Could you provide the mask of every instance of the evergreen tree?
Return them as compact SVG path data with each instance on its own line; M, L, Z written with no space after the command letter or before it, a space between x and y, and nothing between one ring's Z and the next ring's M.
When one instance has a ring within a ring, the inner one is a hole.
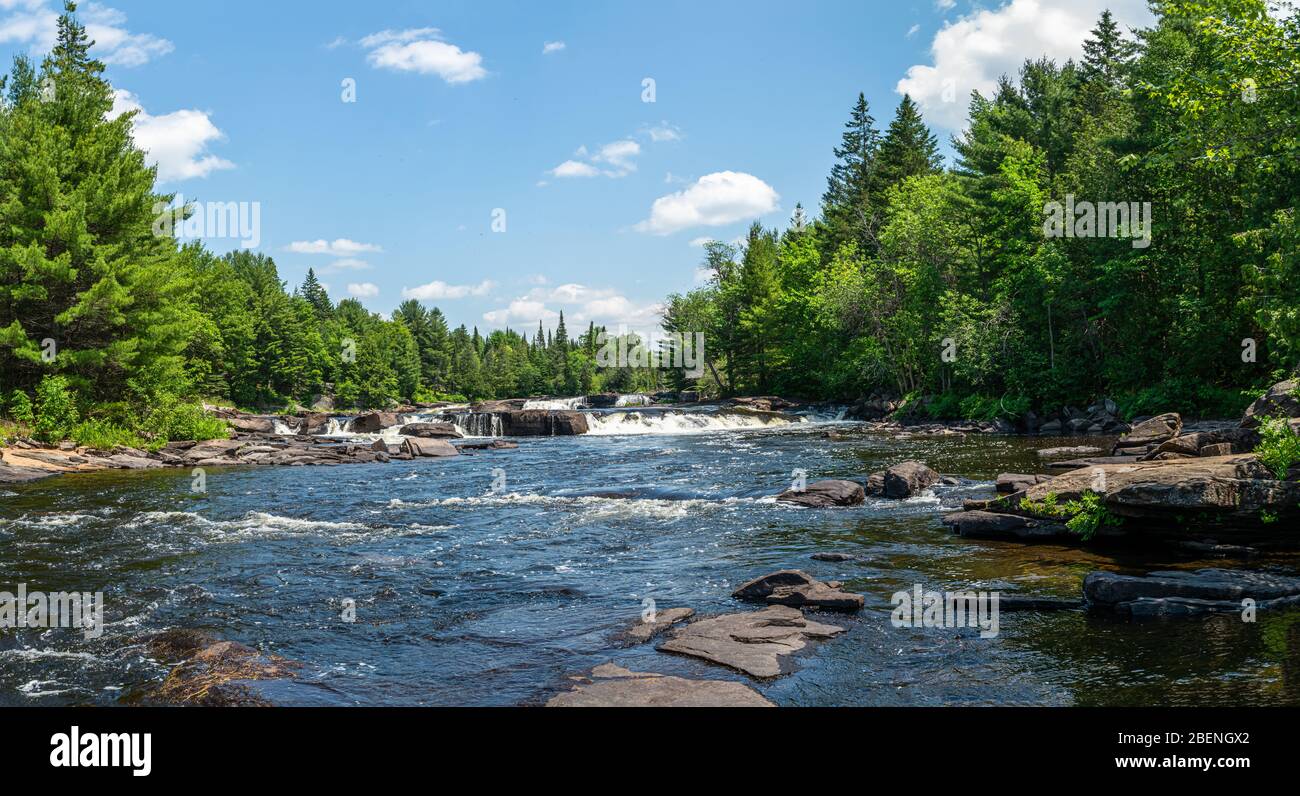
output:
M889 188L900 183L909 177L937 173L942 170L942 157L939 153L937 138L923 122L918 106L906 93L900 102L894 118L888 128L880 146L875 177L875 195L883 197Z
M856 243L862 251L876 251L876 233L881 217L881 209L873 192L880 138L864 94L860 93L843 133L841 144L833 150L837 160L832 169L822 201L822 219L828 229L828 251L832 252L845 243Z

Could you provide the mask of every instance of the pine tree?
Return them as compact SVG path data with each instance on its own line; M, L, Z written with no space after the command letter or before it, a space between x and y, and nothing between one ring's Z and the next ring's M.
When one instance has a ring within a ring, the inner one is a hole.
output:
M876 232L881 220L881 210L872 192L880 142L880 137L864 94L860 93L843 133L841 145L833 149L837 161L832 168L823 198L823 221L828 229L828 254L832 254L844 243L856 243L862 251L873 252L877 249Z
M1084 57L1082 71L1088 81L1101 83L1109 87L1118 87L1135 50L1133 44L1124 40L1121 32L1110 11L1106 9L1102 14L1089 39L1083 43Z
M940 172L943 165L936 137L925 124L917 106L910 96L905 94L900 102L894 119L890 124L879 149L878 164L875 174L876 185L875 194L883 199L887 190L909 177Z
M329 297L327 292L314 273L314 269L309 268L308 272L299 292L312 306L318 318L322 320L329 318L333 312L333 304Z

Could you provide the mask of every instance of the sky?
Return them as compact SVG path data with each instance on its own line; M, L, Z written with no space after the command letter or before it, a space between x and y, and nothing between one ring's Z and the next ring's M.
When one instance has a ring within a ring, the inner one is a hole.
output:
M704 240L737 241L753 221L784 229L797 203L816 213L844 122L860 91L884 130L904 92L911 93L950 156L949 137L962 129L971 90L989 92L1000 74L1013 73L1027 57L1075 58L1102 9L1109 7L1126 30L1150 22L1145 0L1015 0L977 4L964 0L811 0L801 3L736 0L418 2L405 0L361 4L339 0L191 3L115 0L78 9L116 93L115 113L135 109L135 139L159 170L159 190L197 203L240 203L257 230L195 230L218 253L246 244L272 257L291 289L313 268L335 300L351 296L384 315L410 297L441 308L451 324L530 331L563 313L571 331L593 321L613 329L654 329L665 296L697 287ZM0 0L0 58L47 52L54 34L56 0Z

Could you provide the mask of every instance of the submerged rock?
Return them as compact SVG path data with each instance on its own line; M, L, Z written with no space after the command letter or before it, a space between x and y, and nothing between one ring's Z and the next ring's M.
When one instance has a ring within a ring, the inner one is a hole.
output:
M755 612L722 615L697 621L673 631L671 638L660 645L658 650L696 657L736 669L756 678L772 678L781 675L781 658L804 648L809 639L825 639L844 632L844 628L809 621L797 608L775 605Z
M864 490L861 484L845 480L834 479L819 481L809 484L802 490L790 489L778 494L777 501L817 508L835 506L847 506L858 505L864 502Z
M810 558L814 560L829 562L845 562L857 559L857 556L851 554L832 552L819 552L811 555Z
M1295 602L1300 602L1300 578L1255 571L1209 568L1192 571L1155 571L1142 576L1126 575L1104 571L1092 572L1084 578L1083 593L1089 605L1120 610L1124 604L1143 599L1187 598L1222 602L1227 601L1241 611L1241 600L1248 598L1256 600L1260 608L1279 599L1296 598Z
M863 607L864 599L862 595L838 590L838 583L824 583L799 570L782 570L750 580L735 590L732 596L739 600L797 607L809 607L843 611L858 611Z
M580 684L570 691L552 698L546 703L546 707L775 707L772 703L744 683L731 681L697 680L652 673L633 672L609 662L593 668L590 678L580 678Z

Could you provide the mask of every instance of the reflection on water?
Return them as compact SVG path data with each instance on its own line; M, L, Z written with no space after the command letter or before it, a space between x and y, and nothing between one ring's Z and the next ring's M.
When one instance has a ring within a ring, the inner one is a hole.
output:
M938 520L968 497L987 496L995 473L1035 469L1035 448L1080 442L971 436L897 438L856 434L851 424L838 425L845 439L825 439L825 424L801 423L782 427L675 435L624 435L520 440L520 449L473 456L360 466L208 469L207 495L192 495L188 470L87 474L7 489L0 499L0 591L24 582L32 590L104 591L108 625L102 638L87 640L74 631L0 630L0 704L115 704L166 674L138 639L169 626L205 629L306 663L304 682L283 686L276 698L292 704L536 704L563 687L567 676L612 658L634 669L717 678L744 677L699 661L655 652L652 645L616 649L610 635L638 617L645 596L663 607L687 605L702 613L742 609L728 595L740 582L775 568L798 567L867 595L866 609L856 617L833 617L849 631L796 657L796 673L756 687L779 704L832 705L1048 704L1300 704L1300 613L1266 615L1254 626L1223 616L1179 621L1129 622L1071 612L1003 614L999 638L984 640L971 630L892 628L889 595L918 583L939 590L968 588L1062 596L1076 596L1084 573L1099 568L1134 570L1223 565L1164 552L1099 550L963 540L949 535ZM797 467L813 478L856 477L911 457L964 480L907 502L869 501L865 507L818 511L775 504ZM855 553L857 560L832 564L808 559L817 550ZM1250 565L1298 569L1295 557L1267 557ZM346 599L357 600L357 623L339 621ZM490 491L497 467L506 471L505 493Z

